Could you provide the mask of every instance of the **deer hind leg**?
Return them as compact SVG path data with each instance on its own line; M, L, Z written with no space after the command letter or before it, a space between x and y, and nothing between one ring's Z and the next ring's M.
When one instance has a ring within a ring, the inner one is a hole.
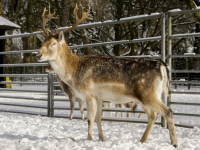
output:
M133 113L135 109L135 108L132 107L132 103L125 103L127 104L122 104L127 108L133 108ZM131 118L129 117L131 117L131 113L127 113L127 117ZM137 107L137 104L136 105Z
M143 135L142 139L139 141L142 143L146 141L149 135L153 128L153 126L157 118L157 113L144 106L143 107L143 108L145 111L148 117L148 124L144 134Z
M88 138L86 139L91 140L92 140L92 135L94 123L95 118L97 111L97 102L95 98L91 96L92 97L88 97L86 100L87 107L87 111L88 127Z
M139 118L141 118L143 115L143 113L140 113L138 117Z
M112 103L108 103L108 107L111 108L112 107ZM112 114L109 110L109 115L111 118Z
M104 141L103 132L102 131L101 120L102 106L102 101L98 101L97 99L97 111L95 119L95 121L97 124L99 136L99 140L102 141Z
M115 107L118 108L119 106L119 104L115 104ZM116 112L115 115L115 117L118 117L118 112Z
M115 107L117 108L121 107L119 108L122 108L122 104L115 104ZM115 117L118 117L118 112L116 112L115 115ZM123 115L123 112L121 112L121 117L125 117Z
M138 103L133 103L132 110L133 114L134 112L137 107ZM138 117L139 118L141 118L143 114L141 112Z
M177 147L177 138L174 125L173 117L173 113L171 109L164 104L161 100L157 99L153 100L155 101L152 101L145 106L148 106L148 108L155 112L156 112L163 116L167 121L167 123L169 131L171 142L171 144L175 147Z
M122 108L123 105L121 104L115 104L115 107L118 108L118 107ZM115 115L115 117L118 117L118 112L116 112ZM124 117L124 115L122 111L121 113L121 117Z
M69 96L70 102L70 106L71 110L70 115L70 120L74 119L73 118L73 114L75 102L76 100L74 96Z
M121 113L121 117L124 117L124 113L122 111ZM121 104L119 104L119 107L122 108L124 106Z
M83 108L84 106L84 101L80 99L78 101L79 105L79 107L81 114L82 120L85 121Z
M105 102L102 102L102 107L105 107ZM104 116L104 112L103 110L101 116Z

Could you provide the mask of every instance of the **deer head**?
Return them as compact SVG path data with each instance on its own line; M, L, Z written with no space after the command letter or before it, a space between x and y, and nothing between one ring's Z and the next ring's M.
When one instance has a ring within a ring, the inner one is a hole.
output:
M41 34L43 35L38 34L37 36L42 42L42 46L36 57L37 57L39 61L51 61L56 59L57 53L59 49L62 49L64 43L65 44L66 44L63 33L65 33L73 30L76 29L77 26L85 20L87 19L92 20L92 18L89 18L88 15L90 11L90 5L87 12L84 12L82 7L81 5L82 12L82 16L80 20L78 16L78 11L79 9L77 5L76 3L73 13L75 17L75 24L71 27L62 31L58 31L58 27L56 25L56 29L54 33L49 30L49 28L46 29L45 27L46 23L52 19L58 19L58 17L54 17L55 13L55 10L53 14L51 14L50 9L50 4L49 6L49 10L48 10L45 8L42 15L42 27ZM49 11L49 13L45 19L45 15L46 11Z

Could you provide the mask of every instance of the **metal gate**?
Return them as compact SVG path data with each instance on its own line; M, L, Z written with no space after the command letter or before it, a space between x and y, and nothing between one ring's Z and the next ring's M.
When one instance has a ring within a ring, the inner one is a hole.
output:
M180 11L182 10L174 10L168 11L167 17L168 16L167 20L168 20L167 26L168 30L167 35L167 49L168 55L167 60L170 70L170 88L169 86L170 95L168 98L167 105L171 107L171 105L183 105L198 106L196 107L200 106L200 103L196 103L186 102L188 103L182 102L172 102L171 98L173 95L174 94L200 94L200 92L187 92L173 91L171 88L171 84L195 84L200 83L200 80L196 81L188 81L190 80L184 81L176 81L172 80L172 73L200 73L200 70L174 70L172 67L172 58L178 58L182 57L189 58L195 57L196 58L200 57L200 55L198 54L192 55L194 54L188 55L183 55L185 54L179 55L173 55L172 52L172 44L171 44L173 39L185 38L192 37L200 37L200 33L192 33L176 34L172 34L172 17L174 16L187 14L192 13L196 13L200 11L199 7L198 9L188 10ZM189 116L200 117L200 114L184 113L179 113L175 112L174 115L185 116ZM180 126L185 127L192 128L194 127L188 124L175 124L176 126Z
M19 103L21 104L10 102L0 102L0 106L8 105L11 106L15 106L19 109L5 109L1 106L0 111L6 112L19 113L47 116L50 117L56 117L69 118L69 114L58 114L54 111L61 110L70 110L70 107L56 106L56 102L69 102L69 99L65 98L55 98L55 93L63 93L60 91L54 90L54 86L58 84L57 82L53 82L54 75L50 73L45 74L1 74L0 77L36 77L40 78L42 77L47 79L47 82L1 82L0 84L22 84L29 85L27 84L47 85L47 91L37 90L31 90L7 89L1 88L0 91L24 92L37 93L45 93L45 95L41 98L22 96L16 96L4 95L0 94L0 98L7 98L15 100L16 99L24 99L24 103ZM87 24L80 25L76 28L79 29L90 28L99 26L112 25L117 24L134 21L135 22L143 20L154 19L161 18L161 36L152 37L144 38L129 40L116 41L110 42L97 43L81 45L73 46L69 46L70 49L82 48L96 46L102 46L110 44L114 44L134 43L144 41L142 42L151 41L156 41L161 40L161 56L129 56L134 58L143 57L148 57L157 59L161 59L162 61L166 61L165 54L165 13L154 13L150 15L143 15L130 17L126 18L122 18L119 20L114 21L110 20L102 22L98 22ZM171 35L171 17L177 13L181 14L185 13L189 13L200 12L200 8L195 10L183 11L168 11L168 33L167 37L168 41L168 55L167 59L171 69L171 61L172 57L182 57L180 56L176 56L172 55L171 50L171 40L175 38L183 37L196 36L200 36L200 33L195 33L188 35L189 34L177 35ZM125 118L106 117L102 117L102 120L111 121L133 122L138 123L147 123L147 119ZM0 64L0 67L19 67L25 66L23 67L32 66L48 66L48 63L32 63L30 64ZM0 40L10 38L33 36L41 33L39 32L35 32L33 33L28 33L16 35L0 36ZM5 52L1 52L0 55L37 52L40 50L36 49L37 50L25 50ZM103 108L103 111L122 112L131 112L131 109L126 108L120 109L122 108ZM21 107L42 109L43 111L39 112L37 111L24 111L20 110ZM43 103L39 105L25 104L29 100L38 101ZM155 123L165 126L165 121L163 118ZM168 105L175 104L175 103L171 101L171 95L170 95L168 99ZM140 110L136 110L136 113L144 113L144 111L139 109ZM172 81L171 74L170 75L170 83L175 83L178 81ZM81 119L81 116L74 116L75 119ZM164 94L162 97L163 102L166 103ZM174 115L183 115L183 114L174 113ZM61 28L57 30L63 30L67 28ZM191 81L185 81L188 83L194 83ZM170 87L171 94L173 94L173 92ZM185 105L189 105L191 103L185 103ZM75 110L78 110L78 107L75 107ZM172 73L176 70L171 70ZM190 125L185 127L191 127ZM195 115L199 117L200 115ZM179 126L183 125L177 124ZM197 57L197 55L194 56ZM83 109L86 110L86 108ZM184 114L185 115L189 114Z

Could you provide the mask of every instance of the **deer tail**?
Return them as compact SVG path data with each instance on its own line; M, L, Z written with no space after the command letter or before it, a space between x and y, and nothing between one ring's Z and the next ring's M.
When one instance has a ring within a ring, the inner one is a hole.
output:
M168 65L162 65L161 68L161 72L163 83L162 88L163 86L163 90L166 96L169 96L169 70Z

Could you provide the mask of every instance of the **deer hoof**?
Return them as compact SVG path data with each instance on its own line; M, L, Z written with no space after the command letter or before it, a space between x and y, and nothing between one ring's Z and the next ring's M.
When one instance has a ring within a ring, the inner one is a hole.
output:
M99 141L104 141L104 138L103 137L99 137Z
M88 135L88 136L87 140L90 141L92 140L92 137Z
M179 146L176 144L172 145L176 148Z

